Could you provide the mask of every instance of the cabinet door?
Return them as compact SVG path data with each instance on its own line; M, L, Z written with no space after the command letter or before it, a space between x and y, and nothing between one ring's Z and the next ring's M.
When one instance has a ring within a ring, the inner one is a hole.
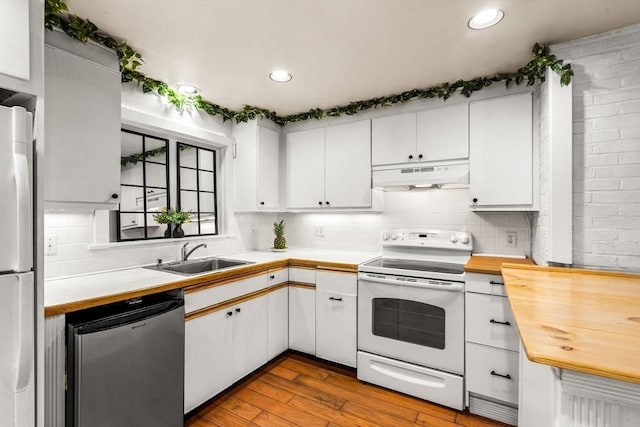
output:
M473 206L517 206L533 205L533 168L532 135L532 93L525 93L470 103L470 199Z
M357 350L356 333L356 296L317 291L316 296L316 356L328 360L350 366L355 367Z
M267 361L267 354L268 340L267 336L268 312L268 296L263 296L245 302L237 306L233 307L233 352L234 380L237 380L261 366Z
M288 326L289 322L288 303L288 288L284 287L268 294L268 302L269 306L268 311L268 352L267 356L269 360L274 358L288 349Z
M0 14L3 22L0 26L0 57L0 73L24 80L29 80L30 76L29 13L29 1L25 0L23 1L6 1L0 2Z
M404 114L378 118L372 120L372 166L402 163L405 163L416 159L416 113Z
M325 128L321 128L303 131L288 133L286 146L287 150L287 206L291 208L316 208L324 206L325 198Z
M257 166L257 205L258 209L275 209L279 207L279 186L280 162L279 133L270 129L262 127L258 127Z
M461 159L469 158L469 123L468 102L456 105L430 109L417 113L417 152L418 160L425 161L431 161Z
M185 376L184 407L185 413L193 409L233 383L233 372L230 368L233 362L232 351L232 334L233 316L228 314L231 310L225 309L186 321L185 327Z
M340 208L345 207L371 207L371 124L369 120L365 120L336 126L330 126L326 128L326 175L325 206L330 207Z
M289 287L289 348L303 352L308 354L315 355L316 350L315 323L315 289L311 288L293 287Z
M69 202L79 204L93 204L103 207L109 203L113 209L118 200L111 196L120 194L120 107L121 84L119 72L60 49L47 45L45 49L45 125L47 136L47 150L45 158L45 201L50 202Z

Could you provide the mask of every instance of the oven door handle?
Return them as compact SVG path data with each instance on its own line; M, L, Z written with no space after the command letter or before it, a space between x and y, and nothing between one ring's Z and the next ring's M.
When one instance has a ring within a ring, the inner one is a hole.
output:
M430 289L444 291L464 291L464 284L462 283L445 281L433 280L434 283L424 282L415 282L391 279L377 277L368 273L359 273L357 278L361 281L366 281L376 283L386 284L396 286L417 287L415 288Z

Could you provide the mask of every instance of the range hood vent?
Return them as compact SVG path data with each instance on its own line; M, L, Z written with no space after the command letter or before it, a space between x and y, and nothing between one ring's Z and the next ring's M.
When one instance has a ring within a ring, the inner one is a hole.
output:
M463 162L452 162L437 164L411 165L404 165L396 167L383 167L375 168L372 172L372 182L373 188L388 190L405 190L424 187L437 187L452 184L459 186L466 186L469 182L469 163L465 161Z

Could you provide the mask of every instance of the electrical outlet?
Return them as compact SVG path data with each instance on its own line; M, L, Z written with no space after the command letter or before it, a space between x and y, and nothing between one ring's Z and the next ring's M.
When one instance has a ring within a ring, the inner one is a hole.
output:
M322 237L324 237L324 230L322 226L318 225L316 225L315 228L315 236Z
M55 235L48 235L46 236L45 237L45 256L53 256L57 255L57 236Z
M506 231L506 247L516 248L517 246L517 232L515 231Z

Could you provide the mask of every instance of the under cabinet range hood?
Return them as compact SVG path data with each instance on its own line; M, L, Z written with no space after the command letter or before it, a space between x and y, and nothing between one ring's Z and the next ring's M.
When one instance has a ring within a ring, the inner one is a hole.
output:
M438 187L445 185L466 186L469 182L469 165L468 161L460 161L458 162L453 162L425 164L410 164L391 166L375 167L372 171L372 184L373 188L389 191L398 190L407 190L423 188Z

